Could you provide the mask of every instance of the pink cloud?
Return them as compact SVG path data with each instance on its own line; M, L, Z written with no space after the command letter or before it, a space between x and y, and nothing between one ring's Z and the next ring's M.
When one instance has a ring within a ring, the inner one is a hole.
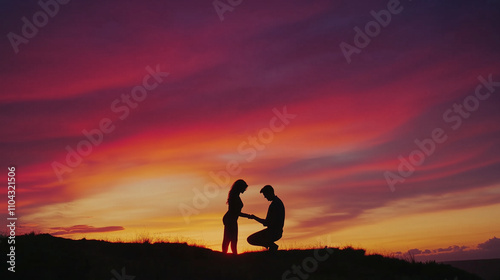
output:
M125 229L124 227L120 226L95 227L94 226L84 225L73 225L75 226L67 227L53 227L49 229L52 230L57 230L54 232L50 232L51 235L57 236L61 236L74 234L79 233L98 233L107 232L120 231Z

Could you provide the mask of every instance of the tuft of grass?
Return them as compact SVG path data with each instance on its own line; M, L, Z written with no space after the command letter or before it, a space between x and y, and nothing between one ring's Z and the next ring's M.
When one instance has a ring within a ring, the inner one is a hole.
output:
M145 231L144 231L140 233L136 233L136 238L134 243L149 244L155 243L154 242L154 237L151 236L149 232Z
M404 253L401 257L401 259L402 259L406 261L413 264L417 263L415 258L415 254L410 252L408 252Z

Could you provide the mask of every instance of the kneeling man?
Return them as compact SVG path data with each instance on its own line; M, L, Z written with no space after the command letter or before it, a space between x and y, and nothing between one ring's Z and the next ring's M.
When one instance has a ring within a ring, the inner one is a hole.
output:
M269 185L265 185L260 191L268 201L272 201L269 206L267 214L265 219L260 218L252 215L248 218L254 219L262 224L268 228L261 231L255 233L251 235L247 238L248 243L252 245L265 247L271 251L275 251L278 249L278 245L274 243L282 237L285 215L285 210L283 202L275 195L273 187Z

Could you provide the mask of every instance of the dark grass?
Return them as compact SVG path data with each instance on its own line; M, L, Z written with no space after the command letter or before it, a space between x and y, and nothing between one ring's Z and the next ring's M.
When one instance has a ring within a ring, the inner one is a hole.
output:
M120 274L124 266L127 275L135 276L134 280L175 279L188 279L219 280L232 279L287 279L291 280L318 279L371 279L402 279L406 280L421 279L452 280L481 279L475 276L445 264L409 262L403 260L375 255L365 255L365 250L349 248L342 249L331 248L326 260L317 262L317 268L309 267L310 273L301 268L302 275L292 273L292 266L302 266L307 258L310 262L315 255L315 250L292 250L273 252L258 252L244 253L237 256L227 255L204 248L191 246L184 243L115 243L91 240L74 240L59 238L46 234L31 234L16 237L16 273L7 272L6 254L8 247L5 238L1 238L2 271L0 279L62 279L66 280L93 279L108 280L116 278L110 271L114 270ZM324 247L316 251L323 258L328 254ZM284 276L286 270L290 270L290 274Z

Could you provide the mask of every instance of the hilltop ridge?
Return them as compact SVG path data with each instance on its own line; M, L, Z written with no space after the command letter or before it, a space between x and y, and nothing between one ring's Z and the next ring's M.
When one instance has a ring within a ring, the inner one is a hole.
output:
M473 280L481 278L447 265L435 263L417 263L376 255L366 255L364 250L349 248L323 248L304 250L290 250L274 252L254 252L244 253L237 256L227 255L209 249L188 245L184 243L111 243L106 241L65 239L45 234L35 235L31 234L16 237L16 273L7 273L8 279L69 279L73 280L84 279L144 280L161 279L201 279L205 280L260 279L281 279L285 280L324 279L430 279L442 280L447 279ZM6 252L8 246L3 237L0 245L2 252ZM4 267L2 274L7 271Z

